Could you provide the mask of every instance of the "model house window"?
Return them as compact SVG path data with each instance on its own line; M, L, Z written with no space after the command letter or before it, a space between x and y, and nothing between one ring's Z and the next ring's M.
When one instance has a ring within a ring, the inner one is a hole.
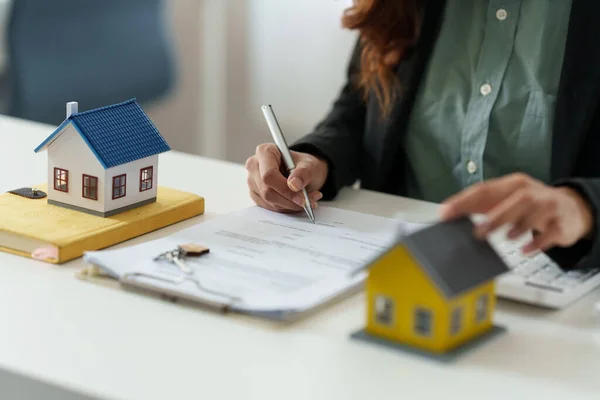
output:
M54 189L58 191L67 192L68 192L68 171L63 169L58 168L54 168Z
M87 199L96 200L98 199L98 178L84 174L82 180L82 196Z
M462 323L462 309L461 307L458 307L454 308L451 315L450 324L450 333L451 335L455 335L459 333L461 329Z
M112 194L113 192L112 198L115 199L123 197L125 197L126 193L126 175L121 175L113 177L113 185Z
M141 169L140 174L140 191L143 191L148 190L152 188L153 172L153 167L149 167Z
M487 294L485 294L480 296L477 300L476 305L476 318L477 322L482 322L486 320L487 316L488 307L488 303L489 299Z
M383 296L377 296L375 300L375 312L376 320L379 324L388 325L392 325L393 319L394 308L393 304L393 300L387 297Z
M422 308L416 308L414 312L414 329L417 334L421 336L431 336L432 332L432 317L433 319L432 313L430 310Z

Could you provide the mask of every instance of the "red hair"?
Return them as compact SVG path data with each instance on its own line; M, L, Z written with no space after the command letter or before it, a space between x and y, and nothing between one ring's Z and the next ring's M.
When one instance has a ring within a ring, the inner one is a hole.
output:
M398 84L395 73L395 67L401 59L409 47L415 44L419 34L420 22L423 0L354 0L354 5L345 11L342 20L343 27L359 31L362 47L360 75L358 85L364 90L365 96L372 90L375 94L384 115L388 113L395 99L394 94Z

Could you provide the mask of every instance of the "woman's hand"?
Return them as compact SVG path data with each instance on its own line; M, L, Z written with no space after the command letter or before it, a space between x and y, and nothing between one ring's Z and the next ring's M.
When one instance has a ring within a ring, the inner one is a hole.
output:
M471 214L485 214L487 220L477 227L477 236L483 237L505 224L510 224L512 228L507 237L512 240L528 232L534 232L534 240L522 250L527 253L546 250L555 246L567 247L590 235L594 225L592 212L590 206L575 190L565 187L552 187L523 174L517 173L475 185L448 199L443 204L442 218L446 220Z
M313 208L317 207L316 202L321 199L322 195L319 191L326 181L328 170L328 166L326 162L307 153L291 152L296 167L287 179L283 174L285 167L282 163L281 154L275 144L260 144L256 150L256 154L248 159L245 166L248 172L248 177L247 181L252 199L258 206L278 212L294 212L303 210L304 198L300 190L306 187Z

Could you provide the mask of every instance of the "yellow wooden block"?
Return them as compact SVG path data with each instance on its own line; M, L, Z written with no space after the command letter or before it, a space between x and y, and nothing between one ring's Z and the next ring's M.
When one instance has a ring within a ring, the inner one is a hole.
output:
M100 217L58 206L47 204L47 198L31 199L10 193L0 194L0 250L30 258L36 249L45 248L55 248L58 252L58 257L43 260L50 263L60 264L82 256L85 251L99 250L202 214L205 207L204 198L194 194L165 187L157 187L157 201L110 217ZM37 189L46 191L47 185L37 185Z

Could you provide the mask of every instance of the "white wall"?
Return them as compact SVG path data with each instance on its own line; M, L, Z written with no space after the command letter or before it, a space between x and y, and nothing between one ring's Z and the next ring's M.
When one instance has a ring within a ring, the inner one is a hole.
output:
M328 110L343 81L346 66L356 35L340 27L341 14L351 0L169 0L180 66L180 84L171 100L148 112L174 149L242 163L253 152L257 144L271 140L260 110L262 103L271 103L290 142L309 132Z
M103 189L104 169L90 149L85 143L79 134L70 123L58 138L54 140L48 148L48 197L49 199L101 212L104 211ZM98 177L98 200L87 199L82 197L82 174ZM68 170L68 193L54 190L54 167Z
M168 14L168 23L170 27L173 41L178 73L176 85L171 94L168 98L152 106L145 106L144 109L171 147L175 150L197 153L201 153L200 140L200 119L198 115L201 108L200 99L200 37L201 28L200 19L201 15L200 10L204 0L165 0L166 7Z
M236 5L230 12L229 47L228 128L228 136L226 154L227 159L242 162L253 152L256 145L265 141L272 141L260 110L262 104L272 104L288 140L292 141L311 131L316 123L325 115L343 83L347 63L356 35L341 28L340 19L343 11L348 5L348 0L314 0L292 1L270 0L245 0L246 7L239 6L242 1L228 0Z

